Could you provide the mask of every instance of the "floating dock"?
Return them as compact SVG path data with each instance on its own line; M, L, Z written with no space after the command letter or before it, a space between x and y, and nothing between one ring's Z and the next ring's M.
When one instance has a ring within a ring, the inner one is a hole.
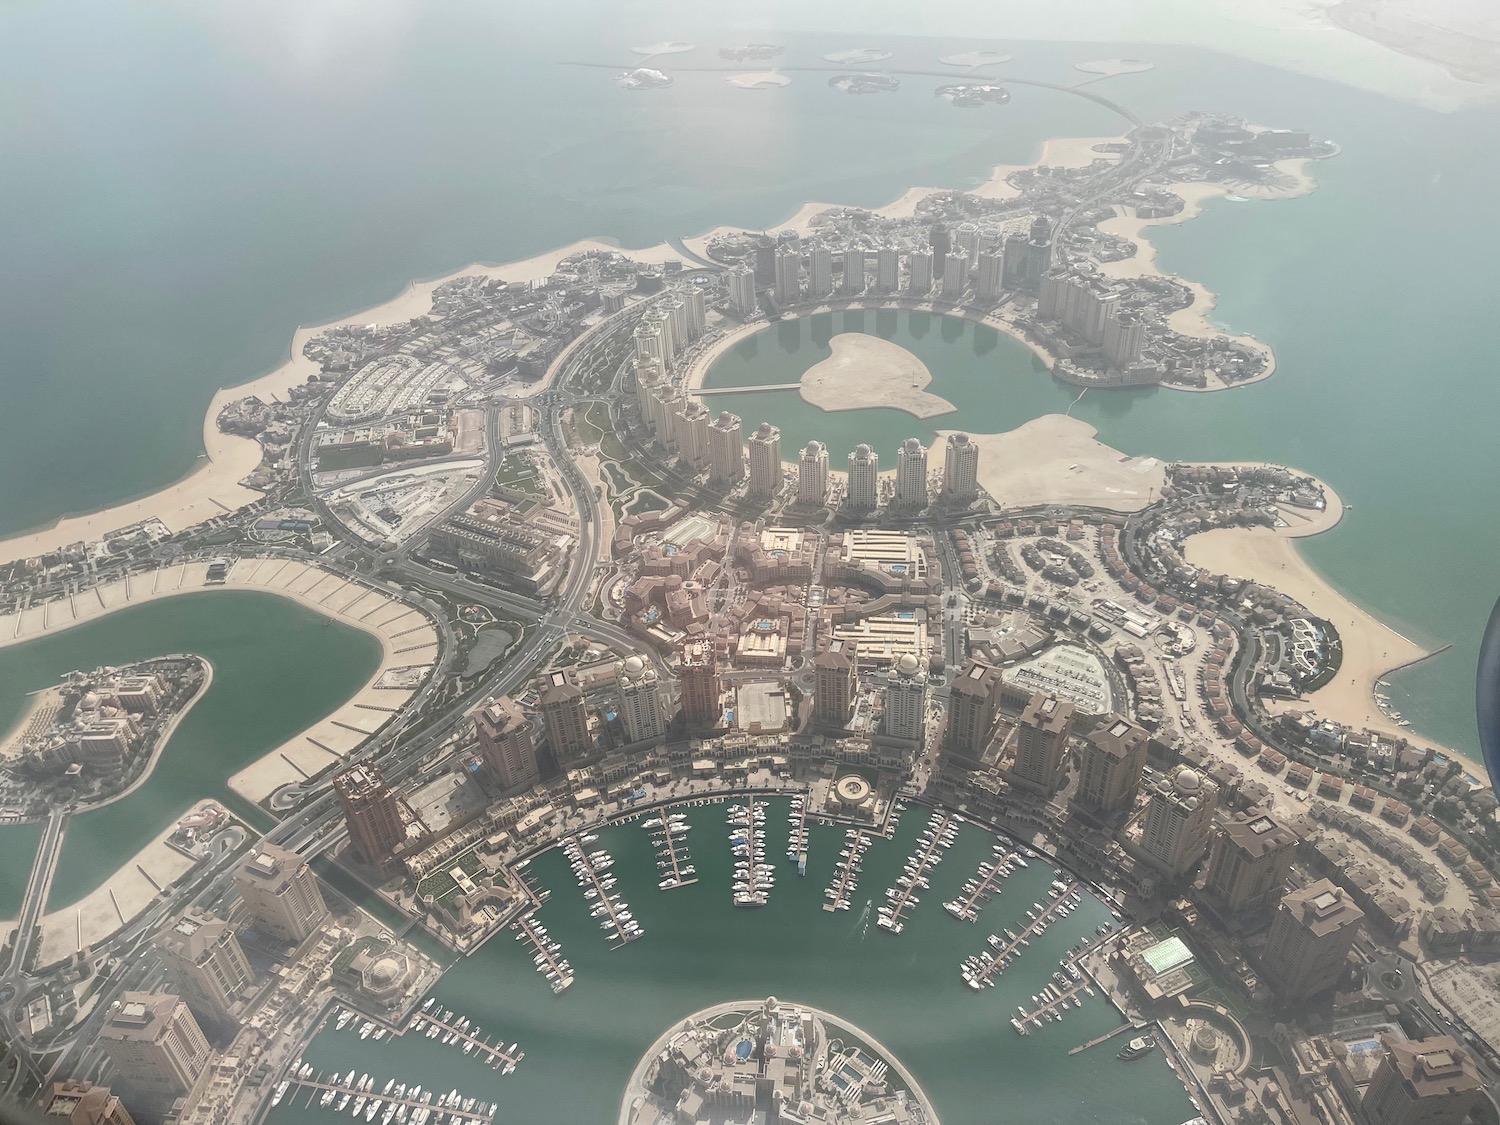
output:
M1069 972L1058 972L1034 999L1036 1006L1029 1010L1022 1007L1020 1017L1012 1019L1012 1025L1019 1034L1025 1035L1041 1027L1042 1023L1060 1020L1067 1010L1081 1007L1083 995L1093 996L1093 984L1081 975L1076 966L1069 966Z
M531 946L537 971L545 976L555 993L561 993L575 981L569 962L560 956L560 945L548 937L545 927L535 920L534 912L517 916L511 923L511 928L516 931L517 939Z
M939 864L957 836L959 823L947 813L935 812L919 837L918 850L908 859L896 884L885 891L886 903L878 909L878 925L888 933L899 934L904 929L905 917L921 901L916 891L928 889L927 874Z
M339 1114L352 1097L359 1111L351 1116L390 1125L393 1120L402 1125L487 1125L494 1120L496 1105L463 1098L455 1090L441 1096L434 1091L422 1091L418 1084L408 1095L404 1083L397 1093L384 1093L373 1090L375 1080L367 1077L359 1084L350 1076L311 1074L303 1065L277 1087L277 1099L287 1098L291 1105L304 1090L308 1096L301 1108L310 1108L317 1097L320 1106Z
M995 952L972 955L961 964L961 974L966 983L976 990L992 985L994 978L1004 971L1031 939L1040 933L1063 911L1069 911L1082 899L1078 889L1083 885L1078 881L1073 881L1062 885L1045 905L1037 904L1033 909L1029 923L1019 934L1012 935L1008 930L1004 939L997 935L990 935L989 943Z
M831 912L849 909L852 897L858 886L860 864L863 856L873 840L861 830L849 828L846 832L845 844L836 867L834 880L825 891L825 902L822 909Z
M774 884L774 875L765 857L764 839L766 814L766 803L752 796L746 798L746 805L733 804L728 811L727 822L730 827L729 837L735 862L733 903L738 907L756 907L764 905L768 900L770 890Z
M945 910L956 919L971 923L977 922L981 909L999 890L1001 885L1014 871L1013 858L999 842L993 845L990 859L980 865L975 875L965 882L963 892L959 897L944 903Z
M644 932L635 921L623 899L614 892L615 879L607 873L613 863L613 857L603 849L585 850L585 846L576 835L564 842L564 849L586 898L591 905L591 916L602 918L601 927L613 943L610 949L618 949L644 936Z
M524 1055L514 1043L507 1049L498 1044L491 1046L487 1040L478 1037L478 1027L471 1027L467 1018L460 1018L444 1007L432 1015L425 1010L413 1014L406 1030L436 1038L440 1036L444 1044L459 1045L464 1053L482 1061L505 1074L512 1074Z
M658 885L661 890L679 889L697 882L697 875L687 848L686 837L691 828L686 822L686 814L670 812L664 809L659 816L652 817L643 822L643 826L650 834L657 853L657 865L661 875Z

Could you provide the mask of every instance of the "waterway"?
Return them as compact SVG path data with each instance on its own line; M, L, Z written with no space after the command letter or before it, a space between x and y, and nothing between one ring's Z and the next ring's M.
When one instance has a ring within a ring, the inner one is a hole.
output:
M325 716L362 686L378 666L381 648L374 637L274 595L242 591L218 591L159 600L26 644L0 649L0 730L7 729L21 713L27 693L56 683L66 672L184 652L202 655L214 665L214 682L174 731L149 779L130 795L106 807L70 818L47 908L55 911L82 899L199 798L214 797L240 809L244 805L225 786L227 778ZM40 834L33 825L0 828L0 917L14 915Z
M691 810L690 850L701 881L680 891L660 892L649 835L635 823L601 832L600 844L614 855L619 890L646 936L618 951L609 949L560 851L550 852L531 865L531 876L554 892L539 914L577 973L573 988L557 997L531 966L530 953L506 931L447 973L436 990L439 1002L480 1025L482 1035L518 1042L527 1057L505 1078L459 1051L419 1036L380 1042L358 1039L356 1025L321 1033L304 1057L321 1071L371 1073L379 1090L388 1078L499 1103L496 1121L532 1121L542 1125L613 1121L630 1072L651 1043L674 1022L713 1002L769 995L810 1004L863 1027L900 1058L921 1083L946 1125L980 1125L1005 1105L1005 1119L1076 1125L1110 1122L1174 1125L1195 1115L1191 1104L1160 1054L1125 1065L1108 1045L1070 1057L1066 1050L1118 1025L1115 1009L1099 995L1028 1038L1016 1036L1008 1021L1055 970L1064 952L1110 918L1105 906L1093 900L1047 929L991 989L976 994L960 980L957 963L1002 927L1020 930L1025 909L1045 896L1054 873L1040 861L1011 877L974 926L955 921L942 908L989 853L989 834L964 826L899 937L859 918L866 899L881 904L929 814L916 808L905 814L894 841L877 841L867 854L854 907L834 914L820 908L845 836L840 828L814 827L805 879L784 861L787 801L772 801L767 822L767 855L781 868L768 906L754 911L732 907L725 805ZM270 1116L274 1125L332 1125L332 1112L285 1103Z

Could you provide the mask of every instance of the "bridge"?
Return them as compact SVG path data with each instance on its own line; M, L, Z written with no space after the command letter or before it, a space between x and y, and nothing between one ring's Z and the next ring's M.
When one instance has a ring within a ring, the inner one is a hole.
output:
M778 391L792 391L800 389L800 382L790 383L744 386L709 388L699 387L685 392L691 395L706 396L726 394L752 393Z

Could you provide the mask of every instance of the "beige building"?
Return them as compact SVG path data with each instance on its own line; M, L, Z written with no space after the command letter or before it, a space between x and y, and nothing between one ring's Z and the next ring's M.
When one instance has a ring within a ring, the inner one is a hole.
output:
M763 421L749 439L749 494L758 498L771 498L779 490L783 477L783 469L780 452L780 429Z
M814 720L817 725L828 728L841 729L847 725L853 710L858 684L858 646L854 642L835 639L813 660L814 678Z
M1333 988L1343 974L1347 956L1357 938L1364 915L1344 890L1325 878L1283 895L1262 953L1262 971L1279 993L1291 1000L1317 997Z
M897 507L909 510L917 510L926 507L928 498L927 483L927 450L917 438L907 438L898 446L894 503Z
M518 704L508 696L500 696L488 703L475 714L476 731L481 755L486 771L496 787L505 792L519 789L536 783L540 776L535 740L535 725L524 713Z
M926 726L928 678L922 662L913 652L905 652L893 661L885 682L883 719L880 733L883 737L906 743L921 745Z
M979 459L978 447L965 432L949 435L946 442L943 493L945 498L956 503L966 503L976 499L978 492L977 474Z
M718 727L722 714L720 699L722 690L715 651L712 642L702 637L693 637L683 642L679 652L679 673L681 688L681 710L684 721L690 728Z
M1172 879L1184 875L1198 863L1208 846L1218 799L1218 784L1193 768L1183 765L1170 770L1154 784L1149 797L1140 845L1148 862Z
M300 855L277 845L262 841L255 845L236 871L235 883L252 919L254 928L280 941L298 944L316 930L328 913L315 873Z
M549 745L559 766L564 766L571 760L588 756L594 746L589 730L584 694L564 671L555 671L549 675L546 686L540 694L539 704Z
M96 1085L89 1081L70 1080L54 1083L42 1103L42 1113L47 1122L55 1122L60 1125L65 1121L70 1125L134 1125L133 1119L119 1097L114 1094L108 1086Z
M1146 730L1122 715L1108 715L1088 737L1082 756L1079 784L1074 800L1082 807L1098 814L1111 815L1128 810L1134 801L1146 761L1149 736Z
M1064 781L1067 744L1072 730L1075 708L1073 703L1051 694L1034 693L1021 716L1016 734L1016 749L1011 770L1016 779L1049 794L1055 792Z
M1278 899L1294 857L1298 841L1296 834L1269 814L1260 813L1253 815L1238 815L1220 824L1212 842L1205 883L1205 890L1233 915L1252 914L1268 907Z
M666 734L667 722L662 703L657 674L651 663L641 656L633 654L615 665L615 673L618 695L619 716L629 742L633 744L660 739Z
M845 498L845 506L852 511L861 512L875 510L879 502L879 459L874 450L867 444L860 444L848 455L848 477Z
M199 1016L216 1021L231 1021L253 988L253 973L230 924L196 908L189 911L156 937L154 944L161 954L168 973L181 996Z
M973 768L981 764L992 735L998 712L998 688L1000 677L997 669L980 661L970 660L959 672L950 690L943 748L944 755L963 767Z
M1455 1038L1444 1036L1404 1042L1384 1036L1385 1053L1362 1097L1361 1106L1368 1125L1463 1125L1481 1095L1483 1081L1469 1053Z
M333 786L344 813L350 841L355 851L364 862L388 871L394 866L396 849L405 841L407 832L401 809L401 798L386 782L377 765L367 761L334 776Z
M212 1054L207 1041L187 1005L175 995L163 993L125 992L111 1009L99 1033L98 1043L114 1066L116 1080L128 1103L137 1111L159 1115L196 1087Z
M712 478L717 481L733 484L743 480L746 474L741 418L723 410L709 426L709 461Z
M821 442L813 441L802 449L798 461L797 501L798 505L813 507L823 505L827 501L829 489L829 465L827 449Z

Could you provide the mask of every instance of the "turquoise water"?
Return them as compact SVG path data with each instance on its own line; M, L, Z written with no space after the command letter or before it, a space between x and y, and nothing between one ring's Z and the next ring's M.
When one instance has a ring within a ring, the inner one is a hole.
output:
M170 598L129 609L28 644L0 649L0 730L9 728L29 692L54 684L69 671L187 651L206 657L214 667L214 683L177 727L148 780L136 791L112 805L70 819L47 907L56 911L84 897L199 798L235 800L225 787L226 779L332 711L366 682L379 663L380 644L366 633L332 621L283 598L254 592L221 591ZM0 910L15 910L26 879L22 867L34 853L39 834L34 826L0 828L0 867L13 872L0 883Z
M1190 1103L1160 1054L1125 1066L1108 1045L1070 1057L1066 1050L1118 1025L1115 1010L1099 995L1028 1038L1015 1035L1008 1020L1052 974L1065 951L1109 918L1094 900L1046 930L991 989L976 994L959 979L958 962L983 948L987 934L1017 924L1031 903L1043 898L1054 873L1040 862L1013 876L974 926L957 922L940 907L989 854L987 834L964 827L900 936L858 918L866 899L878 904L912 851L927 814L915 809L905 814L896 841L876 843L867 855L854 905L847 913L820 909L843 838L842 830L813 828L806 878L784 863L766 908L738 911L730 902L730 861L723 805L692 810L691 854L701 882L679 891L659 892L649 837L637 824L606 831L599 842L615 856L619 890L646 933L640 941L611 952L561 854L553 851L530 865L531 876L553 892L539 915L577 972L573 988L555 997L508 930L447 972L436 991L440 1002L480 1025L481 1034L517 1042L527 1056L508 1078L432 1040L361 1041L354 1028L324 1031L304 1056L319 1070L372 1074L378 1090L389 1078L498 1102L497 1121L533 1121L543 1125L614 1121L628 1076L648 1046L673 1023L714 1002L770 995L819 1007L866 1030L901 1059L929 1095L945 1125L975 1125L996 1120L995 1105L1005 1105L1004 1119L1075 1125L1122 1122L1174 1125L1195 1115ZM287 1102L271 1114L272 1125L330 1125L330 1112ZM785 853L787 802L777 800L767 818L767 854L777 863Z
M1106 109L1055 91L1016 86L1013 102L994 112L954 111L912 76L898 95L854 99L803 73L785 91L737 91L716 75L680 71L671 90L626 95L606 71L557 65L568 60L625 60L628 44L682 36L704 44L690 61L712 65L711 47L749 34L701 4L625 8L575 0L525 14L475 2L395 4L352 24L324 4L269 9L237 0L206 10L87 1L10 7L0 17L0 185L20 221L0 230L0 337L7 341L0 399L0 534L157 489L193 467L203 410L216 386L253 377L279 361L296 326L359 310L474 259L505 261L594 233L636 246L726 223L773 225L808 197L877 205L912 183L975 184L993 162L1029 159L1046 136L1110 134L1118 122ZM1213 205L1199 221L1155 233L1165 267L1202 280L1221 295L1217 319L1274 344L1281 367L1272 381L1208 401L1167 393L1097 395L1080 409L1120 449L1184 457L1266 457L1317 472L1356 505L1346 525L1308 545L1310 557L1347 593L1425 643L1454 642L1454 653L1399 677L1395 702L1428 735L1473 753L1472 674L1480 628L1497 593L1491 562L1500 552L1500 476L1493 471L1489 420L1499 403L1487 314L1500 233L1489 212L1500 156L1474 139L1500 133L1496 109L1440 114L1203 51L1138 45L1002 43L1014 75L1073 81L1072 63L1113 53L1153 59L1157 70L1095 84L1149 120L1201 107L1334 136L1345 152L1317 169L1321 189L1301 201ZM840 35L797 33L829 15L782 10L753 36L787 43L789 65L850 45L859 25ZM930 67L938 53L985 43L887 38L896 66ZM956 27L963 5L946 4L923 18Z

